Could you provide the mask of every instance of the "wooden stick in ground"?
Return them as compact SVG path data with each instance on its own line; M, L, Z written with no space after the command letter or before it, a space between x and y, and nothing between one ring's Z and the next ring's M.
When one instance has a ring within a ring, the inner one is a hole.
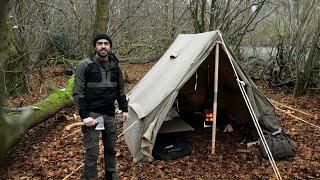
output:
M293 108L284 104L283 104L271 99L268 100L273 101L271 102L275 103L281 106L285 107L289 109L303 114L309 116L313 118L315 118L317 117L306 112Z
M291 114L287 113L286 111L275 106L275 108L281 112L282 112L298 120L310 125L316 128L320 129L320 127L314 124L300 118Z
M216 128L217 110L217 103L218 85L218 77L219 59L219 43L216 43L215 54L215 63L214 80L214 95L213 110L213 114L212 131L212 150L211 154L215 154L215 148L216 132Z

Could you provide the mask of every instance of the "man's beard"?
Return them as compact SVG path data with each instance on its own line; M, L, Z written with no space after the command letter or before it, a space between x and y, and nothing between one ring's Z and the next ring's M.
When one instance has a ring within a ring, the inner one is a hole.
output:
M101 51L102 50L98 51L97 52L98 56L101 56L99 57L104 58L108 56L108 54L106 50L105 53L102 54Z

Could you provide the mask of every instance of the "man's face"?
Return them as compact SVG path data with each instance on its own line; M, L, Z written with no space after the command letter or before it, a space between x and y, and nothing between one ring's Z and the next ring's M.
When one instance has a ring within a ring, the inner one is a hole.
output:
M103 58L104 57L106 57L108 52L109 52L111 48L110 46L110 42L108 40L104 39L101 39L97 41L95 46L95 50L98 55Z

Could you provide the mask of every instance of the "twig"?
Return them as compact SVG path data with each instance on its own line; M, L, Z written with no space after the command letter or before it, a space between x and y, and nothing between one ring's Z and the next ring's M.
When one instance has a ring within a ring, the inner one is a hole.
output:
M286 111L275 106L275 108L281 112L282 112L298 120L310 125L316 128L320 129L320 126L314 124L302 119L301 118L288 113Z
M84 166L84 163L83 163L79 166L73 171L69 174L62 179L65 180L67 179L80 169L80 168Z
M62 12L65 12L63 10L54 6L38 0L32 0L39 3L53 8L58 10Z
M115 28L115 30L113 34L114 36L117 32L118 34L117 30L121 29L121 28L128 19L130 19L133 14L140 8L142 3L143 3L144 0L141 0L136 8L123 20L117 28Z

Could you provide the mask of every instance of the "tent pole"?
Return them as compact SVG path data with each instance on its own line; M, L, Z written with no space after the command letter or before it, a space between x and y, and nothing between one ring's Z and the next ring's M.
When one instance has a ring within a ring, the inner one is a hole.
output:
M211 154L215 154L215 148L216 132L216 128L217 110L217 104L218 86L218 78L219 60L219 43L216 43L215 56L215 62L214 79L214 93L213 110L213 114L212 131L212 150Z

